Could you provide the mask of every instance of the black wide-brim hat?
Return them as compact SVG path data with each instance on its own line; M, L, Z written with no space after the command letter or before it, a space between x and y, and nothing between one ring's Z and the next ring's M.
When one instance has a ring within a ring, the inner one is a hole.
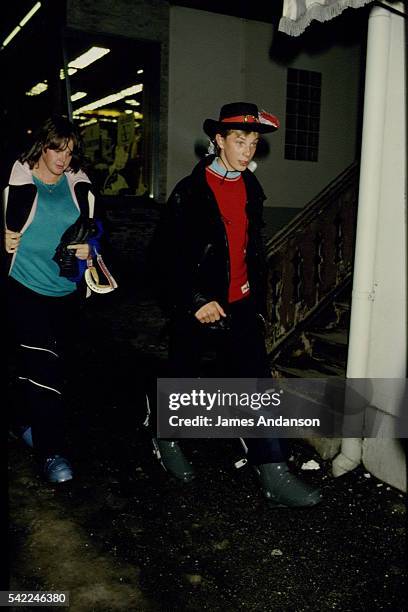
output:
M264 111L258 111L257 105L251 103L241 102L237 102L224 105L221 109L219 119L220 120L206 119L203 124L203 130L212 140L217 133L229 129L233 129L265 133L273 132L281 126L277 117Z

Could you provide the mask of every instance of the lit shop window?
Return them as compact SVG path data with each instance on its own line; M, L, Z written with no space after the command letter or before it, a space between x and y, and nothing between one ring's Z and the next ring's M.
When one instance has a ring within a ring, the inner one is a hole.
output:
M65 49L66 63L61 75L63 80L67 71L66 95L69 100L71 116L80 129L83 137L85 152L92 178L103 196L156 196L158 175L157 131L159 127L159 97L158 93L160 54L158 44L118 37L95 36L68 30L65 39Z

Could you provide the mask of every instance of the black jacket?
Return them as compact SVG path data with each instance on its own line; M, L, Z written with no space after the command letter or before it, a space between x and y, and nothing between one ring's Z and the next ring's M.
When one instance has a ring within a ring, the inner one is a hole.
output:
M4 227L13 231L24 233L33 221L37 207L38 193L33 178L32 172L28 164L16 161L13 166L8 185L3 192L3 211ZM84 217L95 218L95 198L90 180L84 172L80 170L76 173L69 171L65 172L69 187L74 203L78 210L78 214L82 214ZM15 261L16 253L12 254L6 253L4 246L0 251L0 278L3 283L11 271ZM87 267L83 264L82 268Z
M225 229L214 194L207 183L205 169L213 160L215 156L208 156L194 167L192 174L181 180L174 189L169 199L152 245L152 253L154 262L154 270L162 303L167 309L191 313L195 313L202 305L214 300L220 303L223 308L227 307L230 276L230 264L227 237ZM248 219L248 240L246 257L250 292L258 311L264 316L266 310L266 268L261 230L263 226L262 215L263 203L265 196L259 182L250 171L246 170L242 174L246 187L247 198L246 211Z
M8 185L3 193L3 205L4 223L5 227L13 231L24 233L31 223L35 215L37 204L38 195L36 187L32 177L32 172L27 163L23 164L17 160L12 169ZM80 213L87 217L94 217L95 198L92 194L92 188L90 180L82 170L76 173L70 172L65 172L72 197L75 205ZM15 256L7 255L10 270L14 262Z

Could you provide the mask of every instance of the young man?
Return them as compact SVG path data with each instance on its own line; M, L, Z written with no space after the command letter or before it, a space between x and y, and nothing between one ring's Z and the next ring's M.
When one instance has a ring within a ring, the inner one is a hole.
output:
M259 113L256 104L239 102L223 106L218 120L206 119L203 128L215 147L216 155L209 155L196 166L191 174L178 183L169 199L161 242L165 271L163 293L171 312L171 327L169 348L170 376L188 378L199 376L203 347L213 333L219 368L218 375L231 377L270 378L271 374L264 342L264 327L266 312L266 270L261 233L264 193L258 181L248 168L253 157L261 134L275 131L280 126L277 118L265 112ZM287 468L284 441L275 439L245 439L249 462L254 466L266 498L276 506L312 506L321 500L320 492L299 481ZM162 463L174 475L186 482L194 477L193 468L185 458L177 442L169 440L157 440Z

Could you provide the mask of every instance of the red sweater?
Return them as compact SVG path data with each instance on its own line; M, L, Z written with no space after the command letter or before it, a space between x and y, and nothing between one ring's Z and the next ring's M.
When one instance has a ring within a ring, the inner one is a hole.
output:
M228 240L230 263L229 303L236 301L249 295L249 289L246 260L247 232L248 222L246 212L246 191L244 182L241 175L236 178L223 178L208 166L206 172L207 181L215 196L225 227Z

